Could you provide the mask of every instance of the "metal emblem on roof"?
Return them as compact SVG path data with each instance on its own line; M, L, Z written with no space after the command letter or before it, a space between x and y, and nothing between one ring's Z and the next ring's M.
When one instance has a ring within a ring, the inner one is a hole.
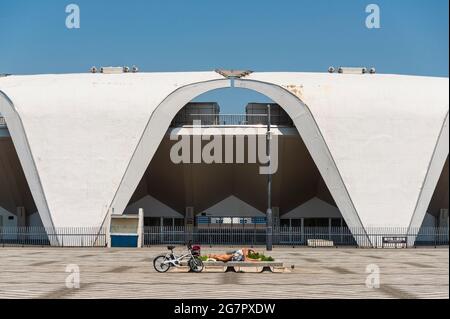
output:
M214 71L226 78L242 78L254 72L250 70L231 70L217 69Z

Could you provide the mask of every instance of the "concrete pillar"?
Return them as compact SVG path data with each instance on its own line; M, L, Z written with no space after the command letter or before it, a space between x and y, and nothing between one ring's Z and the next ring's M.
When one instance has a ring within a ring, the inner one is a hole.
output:
M279 207L274 207L272 208L273 224L276 227L280 226L279 225Z
M447 209L441 209L438 222L439 232L444 232L444 236L446 237L441 239L447 239L448 241L449 231L448 233L449 225L449 210Z
M187 234L186 239L188 241L192 241L193 239L193 234L195 223L194 211L194 207L186 207L185 218L185 233Z
M306 241L305 240L304 227L304 218L301 218L301 229L300 227L302 242Z
M449 210L447 209L441 209L440 212L439 218L439 222L438 227L443 228L448 228L449 226Z
M332 224L332 220L333 219L329 218L328 228L329 240L331 240L332 236L331 237Z
M293 242L292 225L292 220L293 219L289 218L289 242L291 243Z
M138 248L142 248L144 245L144 210L141 208L140 208L138 213L139 217L138 232Z
M163 223L164 221L163 217L160 217L160 244L163 244L164 242L164 234L163 236L164 231L164 227Z
M17 211L16 217L17 215L17 227L25 227L26 225L26 212L25 207L17 207L16 213Z
M113 208L109 208L108 211L105 224L106 229L106 233L107 247L110 248L111 248L111 217L113 212Z

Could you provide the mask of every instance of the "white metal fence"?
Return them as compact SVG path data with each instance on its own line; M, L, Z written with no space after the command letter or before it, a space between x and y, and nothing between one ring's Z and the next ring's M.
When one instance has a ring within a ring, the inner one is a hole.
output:
M204 126L225 126L229 125L233 126L236 125L240 126L255 125L268 125L268 118L267 114L186 114L178 114L173 120L171 124L174 127L186 125L193 125L196 121L200 121L200 124ZM293 126L292 120L286 115L271 115L271 124L277 126Z
M0 247L43 246L68 247L107 247L107 237L105 228L89 227L69 227L52 229L41 227L0 227Z
M350 229L346 227L273 227L273 244L288 246L310 246L314 247L325 246L331 246L336 247L343 246L366 247L378 248L397 247L437 246L448 245L449 235L448 228L427 227L419 229L395 228L384 228ZM144 234L144 246L167 244L181 244L191 240L195 243L206 245L228 245L232 246L241 245L257 246L265 245L267 237L266 228L262 227L247 228L243 227L176 227L145 227Z
M393 247L398 248L424 246L446 246L449 242L449 228L425 227L418 229L394 228L382 228L350 229L346 227L273 227L273 245L284 246L305 246L320 247L324 246L333 247L346 246L376 248L382 248ZM164 227L158 226L144 227L144 246L168 244L183 244L191 240L193 243L205 245L240 246L262 246L266 244L267 236L266 227L262 226L248 227L248 225L231 227L227 225L219 226L195 227L174 226ZM106 228L87 227L79 228L65 228L47 229L43 227L0 227L0 247L50 246L61 247L106 247L109 240Z

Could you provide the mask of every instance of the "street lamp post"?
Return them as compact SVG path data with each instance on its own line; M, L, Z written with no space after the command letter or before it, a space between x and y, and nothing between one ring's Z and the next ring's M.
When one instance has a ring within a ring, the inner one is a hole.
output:
M272 207L272 193L271 195L272 187L272 175L270 170L271 162L271 149L270 145L271 141L271 120L270 103L267 106L267 131L266 136L267 140L266 147L266 152L268 156L268 164L269 172L268 170L267 189L267 202L268 206L266 216L266 228L267 226L266 235L266 250L271 252L273 244L272 242L273 236L273 230Z

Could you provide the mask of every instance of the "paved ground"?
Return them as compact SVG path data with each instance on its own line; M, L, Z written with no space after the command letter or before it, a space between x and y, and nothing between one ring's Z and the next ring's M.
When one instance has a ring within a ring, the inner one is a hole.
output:
M405 249L369 249L301 248L277 248L269 254L290 266L295 266L293 271L284 273L170 273L160 274L155 272L151 263L152 257L164 251L166 247L156 247L143 249L79 249L57 248L0 248L0 298L449 298L449 248ZM76 264L80 267L81 289L67 289L65 282L67 277L66 268L70 264ZM380 268L380 288L376 289L366 287L366 266L374 264ZM231 248L204 248L202 253L215 252L222 252Z

